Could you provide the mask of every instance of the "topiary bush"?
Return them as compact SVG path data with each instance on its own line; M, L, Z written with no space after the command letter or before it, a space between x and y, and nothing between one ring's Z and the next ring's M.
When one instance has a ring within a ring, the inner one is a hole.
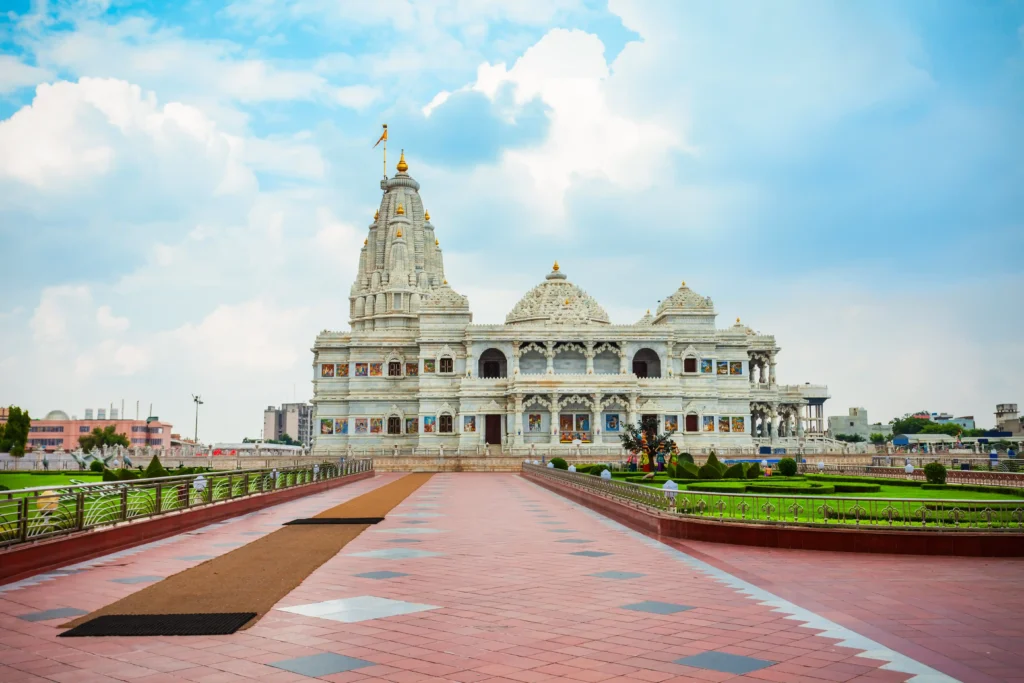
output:
M946 483L947 473L946 467L940 463L934 462L925 465L924 470L926 481L930 484L942 484Z
M745 475L747 479L758 479L761 475L761 471L759 463L755 463L757 462L751 464L747 470Z
M113 471L108 469L104 469L102 476L102 481L107 482L114 482L119 481L117 473Z
M673 479L677 478L677 466L673 463L668 463L666 466L666 472L669 478L673 478Z
M162 465L157 455L154 455L149 464L146 468L143 477L148 479L149 478L165 477L170 475Z
M125 481L129 481L137 479L138 475L133 471L129 469L125 468L121 468L116 472L118 480Z
M714 452L713 450L709 455L707 460L704 466L709 466L714 468L718 472L720 477L724 474L726 467L723 463L720 462Z
M745 478L742 463L735 463L727 468L723 474L723 479L741 479Z
M695 479L699 478L699 469L693 462L681 462L677 467L677 477L683 479Z
M568 470L568 465L566 460L560 457L554 457L549 461L555 469Z
M778 470L781 475L788 477L796 476L797 470L797 463L793 458L785 457L778 462Z
M693 465L694 460L691 454L687 452L682 452L677 455L677 462L687 462Z
M722 472L712 463L708 462L700 467L698 470L698 478L704 480L717 480L722 478Z
M102 473L105 468L102 462L93 459L89 466L89 470L96 473Z

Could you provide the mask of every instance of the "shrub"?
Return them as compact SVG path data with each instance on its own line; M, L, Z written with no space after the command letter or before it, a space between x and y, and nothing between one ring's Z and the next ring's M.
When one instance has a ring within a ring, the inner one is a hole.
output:
M890 486L918 487L922 486L921 482L904 479L895 479L861 476L828 475L824 475L808 473L804 475L806 479L822 482L849 482L872 483L880 483Z
M116 473L119 480L124 481L128 481L137 479L138 475L133 471L129 469L125 468L120 468Z
M708 481L710 482L688 483L685 490L698 492L721 493L742 493L746 491L747 486L744 482L738 481Z
M670 478L677 478L677 470L676 465L672 463L668 463L666 466L666 472Z
M946 482L947 472L946 467L940 463L934 462L925 465L924 470L926 481L930 484L943 484Z
M711 466L719 472L719 477L721 477L724 472L726 468L724 464L720 462L714 452L713 450L709 455L707 460L704 466Z
M168 472L161 464L157 455L154 455L149 464L146 468L143 477L146 478L153 478L169 476Z
M102 462L93 459L89 466L89 470L96 473L102 473L105 468Z
M677 454L677 462L687 462L693 465L694 460L691 454L687 452L684 452Z
M103 469L102 481L107 482L115 482L119 480L117 473L113 471L108 469Z
M778 470L781 475L788 477L796 475L797 471L797 463L793 458L785 457L778 462Z
M560 457L554 457L549 461L555 469L568 470L568 465L566 460Z
M682 462L677 467L677 474L679 478L686 479L695 479L699 478L699 469L693 462Z
M722 472L712 463L708 462L700 467L698 470L698 478L704 480L717 480L722 478Z
M758 479L761 475L761 471L759 463L755 463L757 462L751 464L747 470L745 475L747 479Z
M833 485L836 493L874 493L881 491L881 486L877 484L858 483L846 482L837 482Z
M727 468L723 474L723 479L744 479L743 465L739 463L735 463Z
M819 484L818 483L801 485L799 484L793 484L789 485L783 484L769 483L772 481L767 479L762 482L752 483L747 485L747 491L753 493L787 494L790 495L826 495L835 493L835 487L831 485Z

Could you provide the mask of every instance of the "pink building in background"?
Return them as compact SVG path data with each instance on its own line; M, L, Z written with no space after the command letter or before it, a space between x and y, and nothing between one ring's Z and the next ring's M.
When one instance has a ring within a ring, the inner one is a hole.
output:
M27 448L34 451L45 450L50 452L58 450L71 451L78 447L78 438L87 434L97 427L104 428L113 424L116 432L127 437L132 447L142 447L149 446L155 449L164 450L170 446L171 424L163 422L154 417L144 420L108 419L103 418L93 419L72 419L62 411L56 410L49 412L44 419L33 419L31 423Z

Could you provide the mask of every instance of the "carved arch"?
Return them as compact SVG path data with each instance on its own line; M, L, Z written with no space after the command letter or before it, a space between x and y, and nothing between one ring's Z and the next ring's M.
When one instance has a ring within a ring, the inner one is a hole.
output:
M597 355L606 351L614 354L621 358L624 357L625 353L622 349L615 345L608 343L603 343L594 349L594 354Z
M563 352L570 352L575 351L585 356L587 352L585 347L571 342L569 342L555 348L554 350L555 356Z
M535 395L523 402L523 406L524 410L534 405L540 405L550 410L552 406L550 401L539 395Z
M627 398L615 395L612 395L601 401L600 405L600 409L603 410L613 405L619 405L628 410L629 406L629 402Z
M558 407L562 408L571 403L581 403L589 407L593 408L593 402L591 398L585 396L581 396L577 394L565 395L558 400Z
M520 358L528 352L533 351L546 356L548 352L547 348L539 345L535 342L531 342L521 347L517 350L517 354Z

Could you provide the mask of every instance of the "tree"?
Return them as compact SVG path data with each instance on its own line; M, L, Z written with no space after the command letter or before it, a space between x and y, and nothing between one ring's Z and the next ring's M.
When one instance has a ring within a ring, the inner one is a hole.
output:
M892 425L892 432L894 435L907 434L916 434L921 432L926 425L934 424L929 419L906 416L903 418L895 419L890 422Z
M105 446L119 446L130 447L130 443L128 439L125 435L117 433L114 425L109 425L104 428L97 427L93 429L91 433L79 437L79 445L84 452L88 453L95 449Z
M657 453L661 452L666 455L666 461L677 452L677 447L672 437L673 431L658 435L657 430L657 418L649 418L636 425L623 424L623 431L619 436L624 449L639 456L641 466L645 464L654 465Z
M922 428L920 433L925 434L943 434L955 437L959 436L963 432L963 428L959 425L955 423L929 423Z
M24 455L30 429L31 421L28 411L15 406L10 406L8 410L8 420L0 437L0 452L7 452L14 457L20 457Z
M841 441L851 443L856 443L863 442L865 439L858 434L836 434L835 439Z
M884 434L880 433L870 433L869 439L872 443L876 445L880 445L886 443L887 438Z

